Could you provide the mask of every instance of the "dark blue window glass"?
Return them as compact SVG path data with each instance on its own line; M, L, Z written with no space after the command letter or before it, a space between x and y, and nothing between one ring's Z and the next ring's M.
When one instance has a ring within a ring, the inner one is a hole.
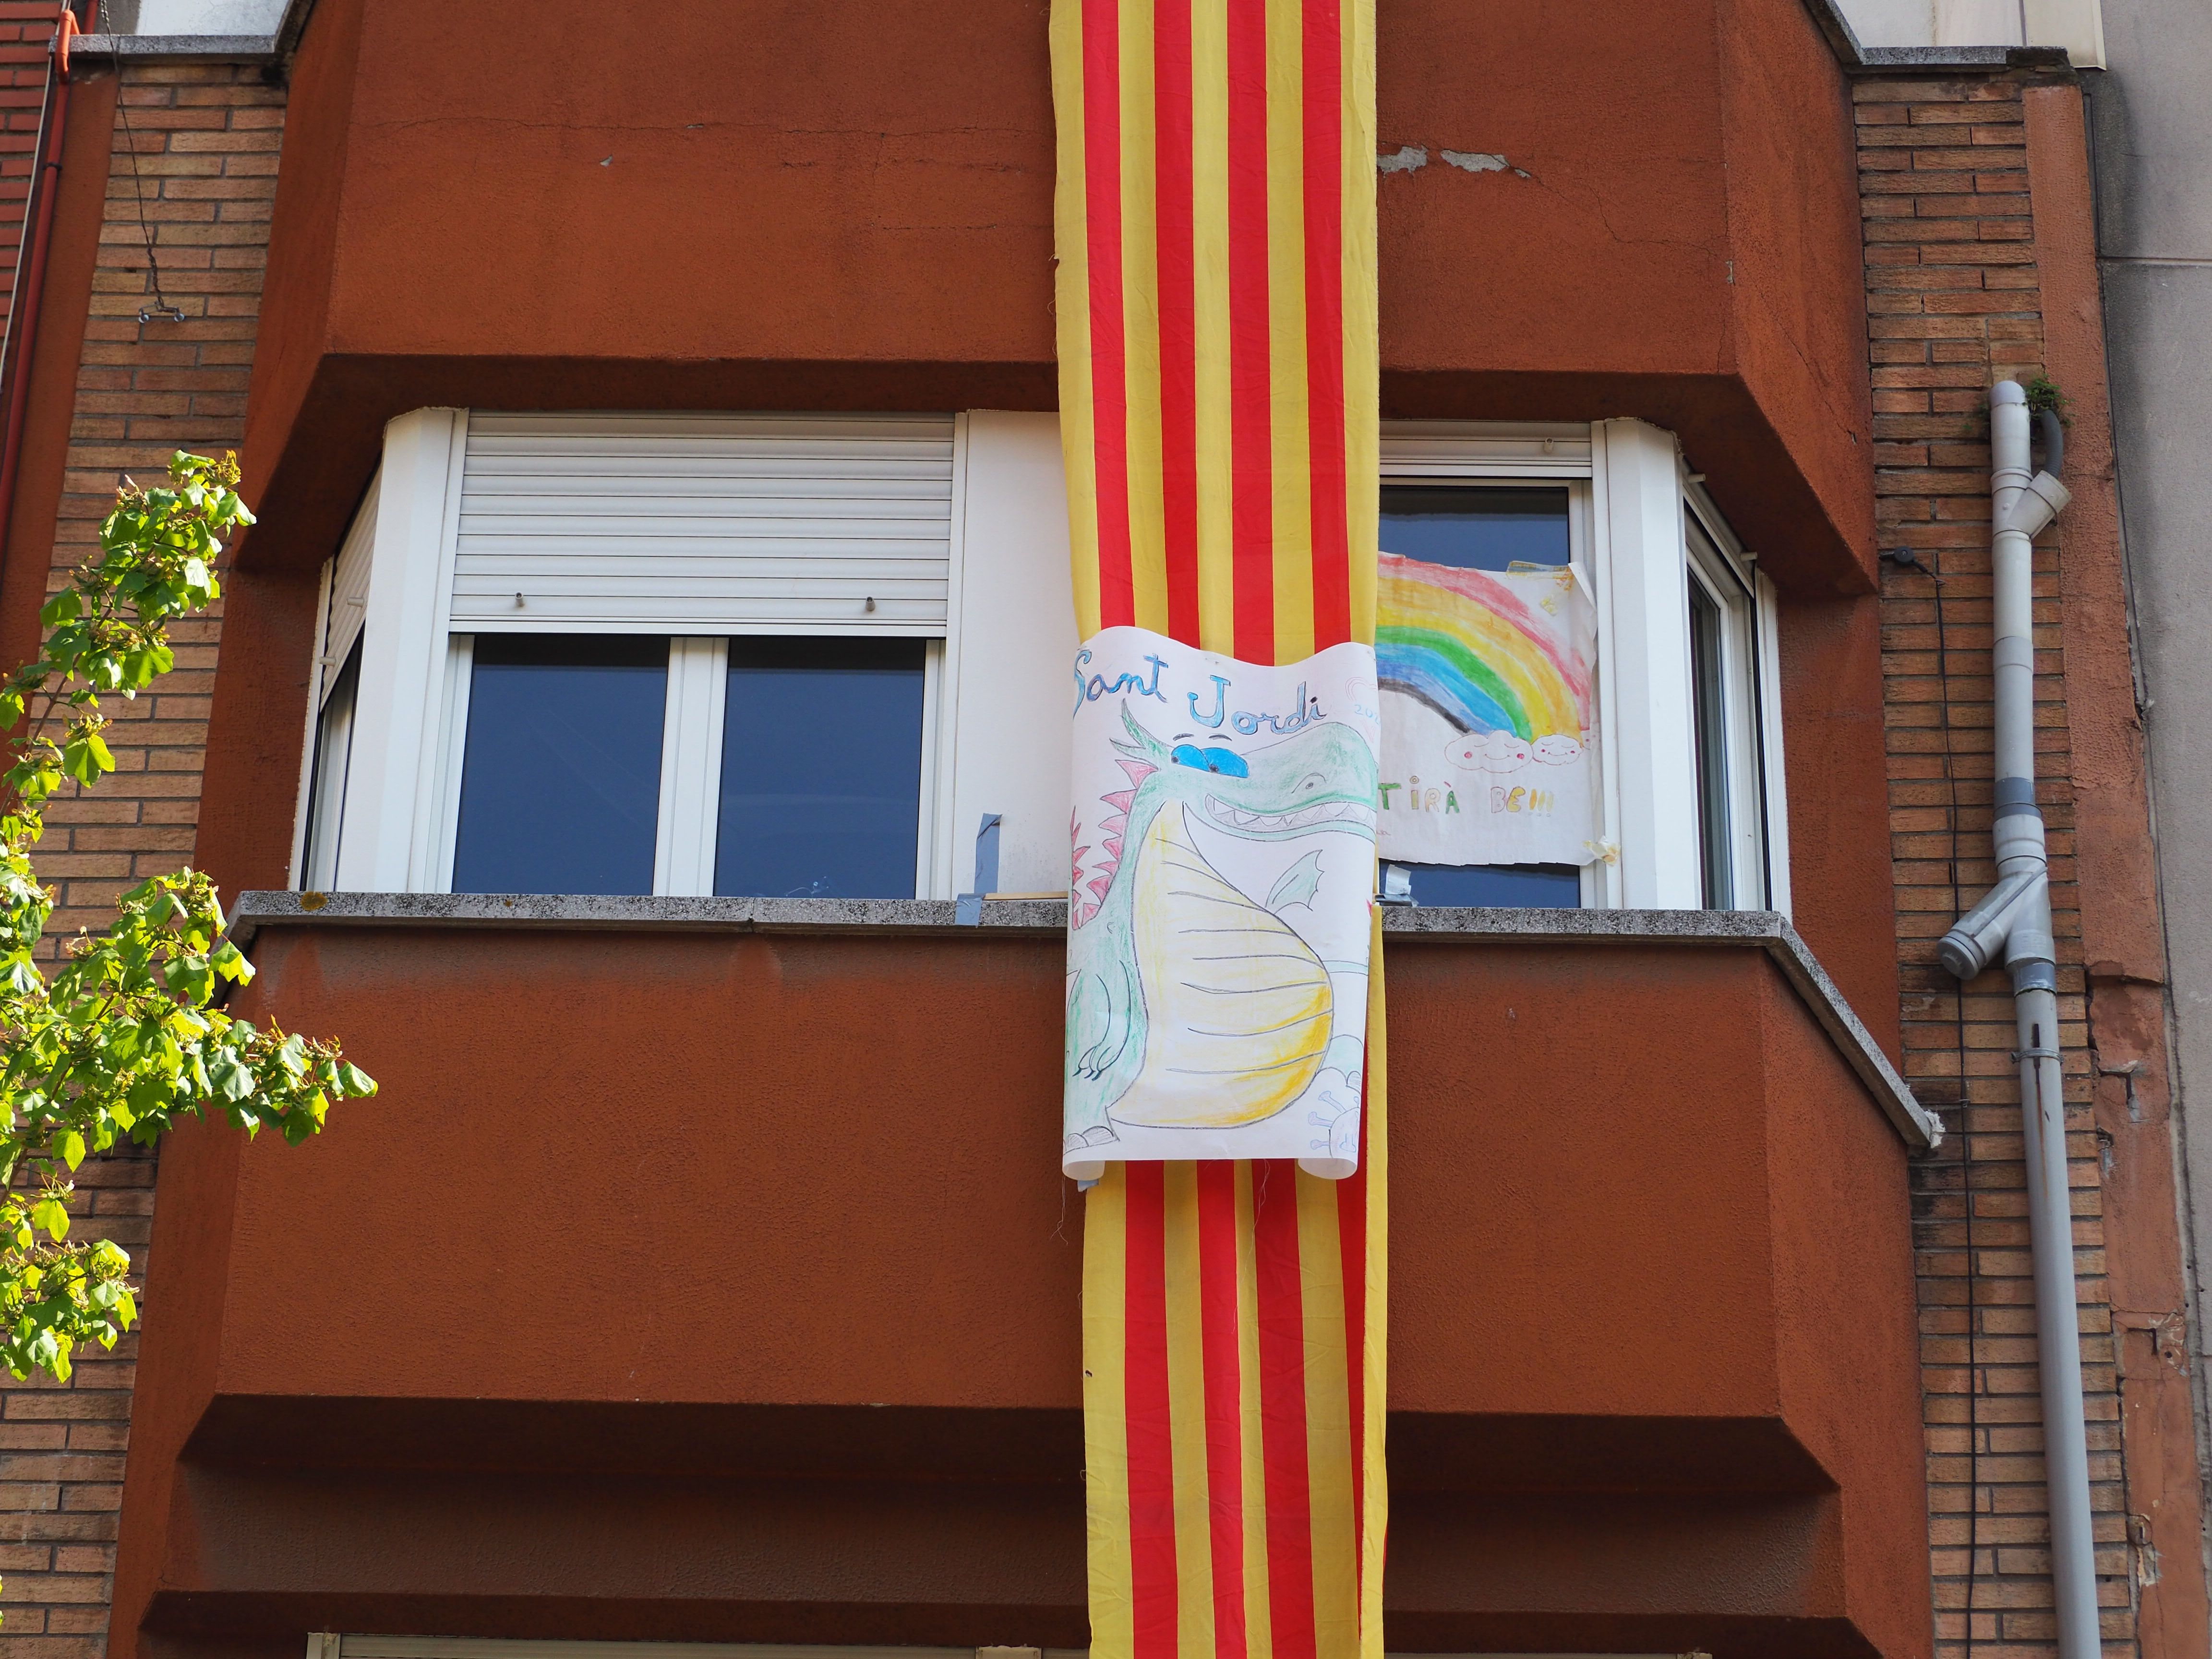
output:
M1581 903L1579 872L1572 866L1409 866L1412 896L1417 905L1426 907L1498 907L1537 908L1577 908Z
M653 892L668 655L665 637L485 635L475 640L453 887L458 892L641 895Z
M1383 552L1451 568L1502 570L1515 562L1565 565L1571 559L1568 491L1563 488L1496 488L1392 485L1382 489L1380 544Z
M714 884L718 896L913 897L915 892L926 646L922 641L753 638L731 641Z

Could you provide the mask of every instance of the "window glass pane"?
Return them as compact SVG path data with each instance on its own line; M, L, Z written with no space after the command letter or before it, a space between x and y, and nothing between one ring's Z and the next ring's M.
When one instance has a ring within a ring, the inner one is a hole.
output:
M1732 900L1729 860L1730 847L1723 672L1722 610L1693 574L1689 580L1692 687L1704 907L1710 908L1728 908Z
M1411 877L1411 896L1417 905L1425 907L1500 907L1540 908L1577 908L1581 903L1581 872L1573 866L1407 866Z
M921 640L843 640L805 637L737 639L731 641L714 890L719 896L911 897L915 894L926 647Z
M1382 489L1381 547L1383 551L1437 565L1501 571L1514 562L1565 564L1570 561L1569 495L1566 488L1503 488L1391 485Z
M454 891L648 895L653 890L669 644L663 637L484 635L475 641L453 884Z
M362 653L362 640L358 637L330 689L319 717L313 769L310 784L308 836L302 864L302 884L308 890L325 890L336 884L339 840L348 775Z

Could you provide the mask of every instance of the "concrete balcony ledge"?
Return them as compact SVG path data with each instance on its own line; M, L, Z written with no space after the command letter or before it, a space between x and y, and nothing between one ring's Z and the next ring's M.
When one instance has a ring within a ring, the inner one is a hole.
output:
M239 63L274 62L279 55L279 38L273 34L131 34L88 33L75 37L69 46L72 57L113 58L130 63L228 62Z
M232 936L245 948L264 930L291 927L575 931L693 931L981 939L1060 936L1066 927L1064 900L987 899L977 927L958 926L953 901L539 895L331 893L256 890L241 893L232 914ZM1941 1123L1923 1108L1806 944L1781 914L1767 911L1620 910L1395 907L1384 912L1385 935L1403 944L1616 945L1632 942L1699 948L1759 946L1772 960L1909 1147L1921 1152L1941 1145Z

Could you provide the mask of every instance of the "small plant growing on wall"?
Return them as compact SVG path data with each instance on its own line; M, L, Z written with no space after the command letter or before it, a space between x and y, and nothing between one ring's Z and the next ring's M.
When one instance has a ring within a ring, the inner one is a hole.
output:
M66 1382L76 1349L89 1340L109 1349L137 1317L126 1254L112 1242L70 1239L70 1171L125 1139L149 1146L180 1119L216 1110L251 1135L270 1127L295 1145L319 1132L332 1101L374 1093L374 1081L345 1060L337 1041L318 1041L233 1018L216 1004L219 988L250 980L253 968L228 939L215 884L191 868L149 879L121 896L111 926L70 938L47 969L36 958L57 899L33 869L46 804L70 781L88 790L114 769L101 697L134 698L174 665L168 624L203 611L220 594L213 568L225 537L253 520L236 492L237 463L177 453L161 488L125 483L100 531L100 549L42 609L42 654L0 682L0 731L25 730L0 784L0 1030L6 1049L0 1080L0 1361L18 1378L40 1370Z

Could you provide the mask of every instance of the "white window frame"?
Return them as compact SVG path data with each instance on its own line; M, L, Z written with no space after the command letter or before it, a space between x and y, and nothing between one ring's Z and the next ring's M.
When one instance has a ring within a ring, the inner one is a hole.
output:
M1669 433L1638 420L1614 419L1589 424L1384 422L1382 434L1382 480L1569 485L1571 561L1590 587L1598 613L1597 746L1603 859L1583 867L1582 902L1586 908L1702 908L1704 900L1689 610L1692 560L1704 557L1708 587L1725 575L1742 597L1723 613L1742 625L1742 648L1725 653L1732 824L1751 830L1733 851L1731 908L1789 909L1774 590L1723 522ZM1691 516L1713 544L1710 556L1692 551Z
M1721 610L1725 784L1729 814L1728 863L1731 888L1729 908L1788 909L1786 838L1778 838L1772 817L1787 811L1776 784L1782 750L1778 697L1778 638L1771 581L1759 573L1707 495L1698 475L1686 475L1686 553L1688 573Z
M339 830L336 888L374 891L450 891L458 830L475 634L454 631L452 599L469 410L427 408L398 418L387 426L383 464L363 508L374 547L353 751L372 769L349 795ZM701 896L713 894L728 639L755 635L852 636L860 631L828 623L781 623L708 635L672 632L665 623L558 624L554 631L593 635L641 631L671 637L653 885L655 896ZM951 724L941 716L948 640L925 636L921 787L917 805L916 894L934 897L944 883L938 839L943 813L939 779L950 769ZM319 653L313 674L292 865L295 886L303 879L315 804L309 797L325 673ZM957 624L963 534L966 416L954 418L948 634ZM324 573L316 638L329 637L333 562Z
M1382 423L1381 474L1382 485L1462 483L1471 487L1566 486L1569 496L1570 565L1595 590L1591 428L1581 424L1392 421ZM1601 719L1606 675L1601 652L1597 744L1601 844L1613 844L1617 833L1616 793L1611 784L1610 747ZM1609 891L1607 863L1599 861L1581 866L1580 902L1583 908L1609 908L1620 902Z
M1587 424L1389 422L1382 428L1382 481L1565 484L1570 494L1571 555L1598 609L1597 741L1603 859L1584 867L1582 902L1590 908L1698 908L1703 903L1688 597L1692 580L1730 599L1727 664L1733 906L1790 909L1776 597L1664 430L1629 418ZM1064 684L1075 646L1064 480L1054 415L975 410L955 417L946 622L927 647L915 893L947 899L971 885L977 823L1002 814L1000 892L1044 894L1065 890L1068 786ZM365 891L447 891L451 884L473 636L453 632L451 598L468 410L419 410L391 422L373 501L373 550L351 765L335 886ZM728 634L842 632L829 624L700 633L656 626L628 630L672 635L653 891L671 896L712 892ZM300 878L323 677L340 665L317 663L304 743L293 878ZM326 572L316 638L329 635L330 577Z

